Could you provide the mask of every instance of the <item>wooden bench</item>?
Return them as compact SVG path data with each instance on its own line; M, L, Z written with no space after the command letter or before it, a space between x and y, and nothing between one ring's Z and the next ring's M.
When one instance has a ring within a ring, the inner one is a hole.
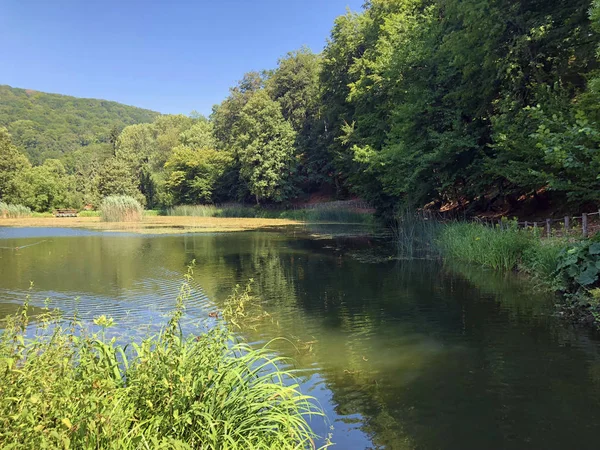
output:
M57 217L77 217L78 213L79 212L75 209L56 209L54 212L54 216Z

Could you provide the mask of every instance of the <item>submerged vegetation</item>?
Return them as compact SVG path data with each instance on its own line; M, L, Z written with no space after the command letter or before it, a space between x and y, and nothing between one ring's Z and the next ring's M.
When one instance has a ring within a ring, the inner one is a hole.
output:
M137 222L141 221L143 214L143 208L139 202L135 199L133 197L120 195L121 196L111 196L104 198L100 206L100 216L102 221L109 222Z
M74 319L68 323L55 312L47 310L36 318L37 327L29 323L28 304L16 315L8 317L0 341L0 447L9 449L54 448L94 449L98 448L133 449L149 448L180 449L314 449L314 435L307 421L310 417L323 415L315 406L312 398L301 393L292 373L282 367L286 361L271 354L266 348L256 349L242 342L231 332L227 323L220 321L197 335L183 336L180 325L191 288L186 282L181 289L171 319L159 334L122 345L115 339L107 337L107 329L114 325L113 320L102 315L93 321L100 330L95 332ZM239 314L239 308L230 308L230 319ZM247 301L247 293L238 304Z

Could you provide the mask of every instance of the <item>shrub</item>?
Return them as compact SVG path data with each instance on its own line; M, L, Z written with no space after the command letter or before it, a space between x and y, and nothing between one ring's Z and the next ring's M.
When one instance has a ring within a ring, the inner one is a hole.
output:
M114 339L105 338L105 330L113 325L113 320L102 315L93 321L102 331L95 333L75 321L65 325L57 314L47 311L37 318L38 329L32 338L29 328L26 303L21 313L10 317L0 338L0 447L5 448L69 448L86 449L107 448L130 449L144 448L219 449L304 449L313 448L314 435L307 422L308 416L323 415L314 405L314 399L300 393L298 385L290 372L281 368L283 360L273 356L265 349L254 349L236 339L225 322L221 321L202 335L186 337L181 333L180 322L184 314L184 304L190 294L189 285L184 283L171 319L158 335L122 346Z
M22 205L8 204L4 202L0 202L0 218L16 218L31 217L32 213L31 209L27 207Z
M100 206L100 215L102 221L111 222L136 222L141 221L143 214L143 209L140 203L132 197L128 196L107 196L102 202Z

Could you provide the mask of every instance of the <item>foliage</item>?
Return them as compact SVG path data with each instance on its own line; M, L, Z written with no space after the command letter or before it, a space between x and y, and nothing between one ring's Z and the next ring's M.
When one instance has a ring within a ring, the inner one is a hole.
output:
M0 127L0 199L5 200L17 198L20 188L17 184L15 179L20 172L31 167L31 166L26 156L19 152L17 148L13 145L11 137L6 128Z
M143 208L139 202L133 197L122 195L115 195L104 198L99 208L101 220L107 222L137 222L141 221L143 214Z
M313 448L313 434L307 422L307 417L323 415L315 406L312 398L302 394L290 371L283 369L284 360L271 355L266 348L254 349L234 337L224 322L197 336L183 336L179 324L184 314L184 305L190 294L190 286L184 283L171 319L159 334L122 346L114 339L106 338L106 332L115 322L107 316L97 317L93 323L102 330L96 333L75 320L66 325L56 313L47 311L37 318L38 325L35 336L31 338L27 302L20 314L9 317L0 341L0 444L4 448L94 448L237 449L288 449Z
M8 204L0 201L0 218L14 218L31 217L32 213L31 209L22 205Z
M516 224L507 223L503 229L487 227L481 224L469 223L454 223L443 227L439 239L439 243L445 255L458 260L477 264L486 267L498 270L512 270L517 268L525 251L532 247L533 242L539 239L531 231L518 229Z
M223 176L226 170L231 166L233 159L229 152L215 150L208 148L192 148L184 146L175 148L165 165L167 176L165 186L170 192L176 204L191 204L199 202L214 202L214 192L219 181Z
M556 275L556 287L560 290L565 292L574 294L600 287L600 235L593 238L581 241L573 245L568 246L563 249L558 256L558 261Z
M234 130L235 137L234 147L240 162L240 177L246 181L250 194L255 197L257 204L262 200L270 200L281 201L287 198L287 184L295 168L294 149L295 132L289 122L284 119L279 104L270 99L266 91L260 90L253 94L240 112L239 119Z
M32 161L38 164L49 158L59 158L65 154L95 143L109 142L111 132L114 128L121 129L127 125L152 121L159 114L155 112L104 100L78 98L61 95L44 93L26 89L20 89L0 85L0 127L7 127L18 147L23 149Z

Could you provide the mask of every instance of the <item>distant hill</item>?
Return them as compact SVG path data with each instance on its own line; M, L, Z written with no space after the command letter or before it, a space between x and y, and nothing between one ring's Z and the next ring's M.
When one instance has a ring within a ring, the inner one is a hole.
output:
M116 102L96 99L80 98L56 94L45 93L32 90L15 88L5 85L0 85L0 125L8 128L14 143L25 151L33 163L39 163L48 158L60 158L65 154L91 144L109 142L111 130L116 127L120 130L125 126L138 123L151 122L159 113L153 111L125 105Z

